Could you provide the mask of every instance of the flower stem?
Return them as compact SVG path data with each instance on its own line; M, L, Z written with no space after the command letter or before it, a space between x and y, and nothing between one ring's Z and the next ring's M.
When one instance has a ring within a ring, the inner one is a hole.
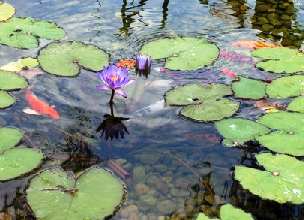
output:
M112 88L112 93L109 103L112 104L113 104L113 100L115 92L114 88L113 90Z

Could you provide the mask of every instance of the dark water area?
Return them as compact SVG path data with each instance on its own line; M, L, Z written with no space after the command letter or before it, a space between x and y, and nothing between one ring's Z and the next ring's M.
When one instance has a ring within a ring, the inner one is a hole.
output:
M241 147L229 148L221 144L222 138L213 123L202 123L189 120L179 115L180 107L164 107L163 99L165 93L176 86L192 83L220 83L231 85L234 78L222 73L219 68L228 68L241 76L263 80L274 79L281 76L255 68L254 64L258 59L247 60L251 49L231 46L234 41L261 41L278 44L287 47L304 50L304 0L285 1L267 0L261 1L247 0L249 1L167 0L142 1L110 0L65 1L59 0L8 0L16 9L15 17L31 17L56 23L66 31L66 36L59 41L70 41L75 40L95 45L110 54L110 62L115 63L123 59L133 59L144 44L157 39L181 36L204 38L218 47L220 52L237 53L243 56L235 58L220 55L215 62L205 67L192 71L181 71L163 70L165 60L152 60L151 72L147 78L136 75L135 70L130 68L129 73L136 81L125 89L128 99L116 96L112 109L108 102L111 92L98 90L95 87L102 84L96 73L82 69L77 77L71 78L54 76L47 73L29 80L29 84L33 85L32 92L47 103L55 106L61 118L57 120L41 115L27 115L22 110L28 106L24 90L10 92L18 101L14 106L0 111L0 126L14 127L26 132L20 144L26 147L41 149L46 156L38 169L19 178L0 183L0 211L8 214L11 219L35 219L26 199L25 190L28 186L28 182L38 171L56 166L78 173L94 165L111 169L110 161L114 161L131 176L118 176L126 183L128 195L126 200L118 212L111 219L155 220L170 219L195 219L202 210L210 217L219 218L219 211L222 204L229 203L253 215L256 220L299 220L304 219L303 205L282 204L261 198L244 189L233 177L234 165L243 165L260 168L254 156L257 153L270 151L255 142L250 142ZM39 48L24 50L0 45L0 66L27 56L36 57L39 50L52 41L39 39L40 44ZM120 132L118 138L105 140L106 135L95 131L107 119L103 116L112 112L116 117L129 118L116 123ZM257 109L254 101L238 100L241 104L241 108L234 117L255 120L265 112Z

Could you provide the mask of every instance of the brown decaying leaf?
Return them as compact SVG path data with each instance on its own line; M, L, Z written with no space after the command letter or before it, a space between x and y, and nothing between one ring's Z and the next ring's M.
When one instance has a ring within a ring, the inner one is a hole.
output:
M261 110L267 110L271 109L284 110L286 109L286 106L280 103L267 100L263 99L264 100L260 100L256 101L255 107Z

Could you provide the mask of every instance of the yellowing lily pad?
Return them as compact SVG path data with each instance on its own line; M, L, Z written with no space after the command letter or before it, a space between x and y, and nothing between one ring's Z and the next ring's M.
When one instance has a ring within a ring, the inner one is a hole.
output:
M271 83L267 85L266 92L270 98L282 98L295 97L301 95L304 91L304 76L302 75L293 75L295 76L282 77L272 81Z
M253 56L262 58L266 60L267 61L263 61L256 63L256 67L260 67L266 71L268 71L276 73L295 73L297 72L304 71L304 54L295 49L293 49L282 47L275 47L273 48L261 48L257 50L252 51L251 53Z
M221 135L222 135L226 138L222 142L227 146L238 146L244 144L244 142L251 140L253 140L256 136L266 134L270 132L270 129L263 125L252 121L239 118L237 119L224 119L215 123L216 127Z
M42 69L47 72L51 74L62 76L76 76L79 72L81 67L91 70L95 71L102 70L103 66L109 66L109 55L102 50L93 45L88 44L84 44L80 42L76 41L72 41L73 42L52 43L39 51L38 60Z
M239 77L239 80L232 83L232 90L234 91L235 95L236 98L251 99L260 99L265 97L265 95L266 83L257 80L245 78L243 77Z
M0 22L3 21L5 21L11 17L15 14L15 9L12 5L7 3L2 3L4 4L0 4Z
M38 60L30 57L28 57L26 58L20 59L15 62L11 62L5 65L0 67L0 70L7 71L17 72L22 70L23 68L27 67L29 68L34 67L39 65Z
M223 118L232 116L239 108L239 102L233 101L223 97L232 94L232 91L230 87L225 85L213 83L207 86L205 86L198 84L191 83L184 86L180 86L167 92L165 95L166 104L171 105L186 106L181 109L180 114L188 118L198 121L205 122L210 121L219 120Z
M28 48L37 47L38 45L37 37L54 40L58 40L63 37L64 37L65 33L63 29L59 27L55 24L44 20L42 21L36 20L32 18L19 18L13 17L7 21L0 23L0 44L2 44L14 47L23 48L27 49Z
M43 171L32 179L29 188L26 190L28 202L34 212L35 216L39 219L51 220L52 219L70 220L85 219L104 219L115 214L117 208L123 201L125 193L124 184L114 176L107 170L96 167L91 167L77 177L65 172L60 168L56 168Z
M304 163L292 157L285 155L273 155L270 153L263 153L255 156L260 165L265 166L263 167L267 170L263 171L257 169L240 166L235 166L235 179L239 181L244 188L249 190L252 193L259 196L264 199L268 199L273 200L277 202L282 203L290 202L294 204L304 204L304 183L303 185L304 177Z
M140 51L141 54L145 54L150 56L154 59L159 59L166 58L165 68L176 70L194 70L210 64L216 60L218 56L219 52L218 48L213 44L209 43L206 39L201 39L190 37L186 37L182 38L176 37L172 39L161 39L150 42L144 45Z

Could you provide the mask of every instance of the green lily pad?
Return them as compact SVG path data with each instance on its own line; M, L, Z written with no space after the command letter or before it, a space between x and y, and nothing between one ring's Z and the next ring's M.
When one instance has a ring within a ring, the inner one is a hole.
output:
M213 121L220 120L224 118L231 117L239 108L239 102L237 102L230 100L226 98L220 98L222 99L213 100L209 100L205 101L200 104L194 104L188 105L186 106L181 109L180 114L188 118L198 121L208 122Z
M27 67L30 68L35 67L39 65L39 62L37 61L38 60L30 57L26 57L28 58L21 59L21 63L23 67Z
M36 20L32 18L17 18L13 17L7 21L0 24L0 44L4 44L9 46L28 49L27 48L37 47L38 45L37 37L53 40L58 40L63 37L64 37L65 33L63 29L59 27L55 24L44 20L42 21Z
M29 172L37 167L41 162L43 158L43 153L37 151L33 149L27 148L15 148L13 149L5 150L0 156L1 165L0 166L0 181L7 180L17 177L26 173Z
M239 118L237 119L224 119L215 123L215 125L218 130L220 134L224 136L223 144L227 145L228 146L236 146L244 144L244 142L251 140L252 140L257 136L269 133L270 131L267 127L261 124L252 121Z
M187 105L182 108L180 114L186 117L199 121L210 121L219 120L225 117L229 117L235 113L238 109L240 104L237 102L222 97L233 93L230 87L225 85L213 83L208 86L204 86L200 84L196 84L190 83L190 84L183 86L176 87L176 88L169 91L165 94L166 104L169 105Z
M257 122L263 124L268 127L275 129L281 130L285 132L304 133L304 114L298 113L294 113L281 111L276 113L267 114L259 118Z
M23 135L23 132L22 132L17 129L9 128L5 127L1 127L3 128L0 128L0 141L1 139L0 146L0 151L8 150L9 149L13 147L19 142Z
M123 201L125 193L123 183L106 170L95 167L91 167L76 178L72 175L65 172L60 168L56 168L43 171L32 179L29 187L26 191L27 195L27 199L35 215L39 219L43 219L47 220L54 219L68 220L97 219L104 219L105 217L113 215L117 210L117 208Z
M304 76L302 75L293 75L295 76L282 77L272 81L271 83L267 85L266 92L270 98L283 98L294 97L298 96L302 93L304 92Z
M303 133L297 133L281 131L280 129L280 131L276 131L266 135L257 137L256 140L262 145L275 152L288 154L296 156L304 156L304 137Z
M244 188L249 190L252 193L259 196L264 199L268 199L273 200L279 203L283 203L290 202L294 204L300 204L304 203L304 187L303 183L304 179L304 163L292 157L285 155L273 155L269 153L264 153L255 156L260 165L264 166L266 171L259 170L242 166L235 166L235 179L239 181Z
M49 45L41 50L40 51L38 56L38 60L43 70L47 72L55 75L64 76L76 76L79 72L81 67L91 70L96 71L101 70L105 66L109 66L109 55L102 50L93 45L86 44L76 41L71 41L73 42L53 43L49 44Z
M304 113L304 97L302 96L298 97L297 97L293 99L294 100L290 102L287 108L287 110L301 113Z
M202 213L199 213L199 215L197 219L196 220L234 220L254 220L251 214L247 213L240 209L236 208L230 204L226 204L222 206L220 210L220 219L209 218Z
M265 94L266 87L266 83L256 80L246 78L242 77L239 77L239 80L232 83L232 90L234 91L235 95L236 98L251 99L259 99L264 98Z
M28 85L27 80L26 82L25 78L21 77L16 73L11 72L3 71L0 70L0 89L3 90L13 90L26 88Z
M15 14L15 9L12 5L7 3L2 3L4 4L0 4L0 22L3 21L5 21L11 17Z
M276 73L293 73L297 72L304 71L304 54L295 49L293 49L282 47L275 47L273 48L261 48L257 50L252 51L251 54L256 57L262 58L267 60L268 61L263 61L256 63L256 67L258 67L264 69L264 70Z
M214 45L209 43L206 39L201 39L190 37L186 37L182 38L176 37L172 39L161 39L145 44L140 51L141 54L145 54L150 56L154 59L159 59L166 58L165 68L176 70L194 70L210 64L216 60L218 56L219 52L218 48Z
M14 104L17 100L11 96L6 92L2 91L0 91L0 109L9 107Z

